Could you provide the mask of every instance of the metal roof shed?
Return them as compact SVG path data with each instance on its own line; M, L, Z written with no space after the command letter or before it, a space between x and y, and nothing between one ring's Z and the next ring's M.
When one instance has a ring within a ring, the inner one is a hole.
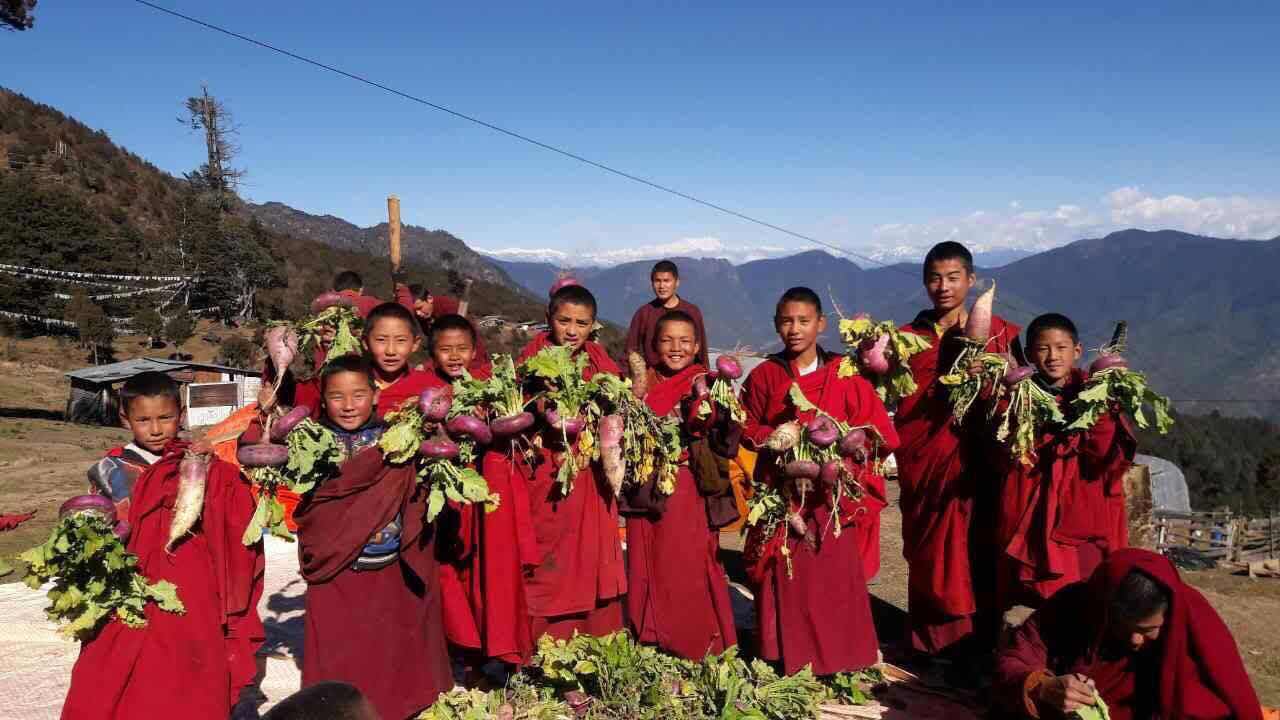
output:
M118 395L115 385L144 372L164 372L180 384L188 411L189 425L196 426L216 422L255 397L261 372L208 363L151 358L136 358L105 365L87 367L65 373L71 384L65 415L69 421L91 424L115 425L118 421Z

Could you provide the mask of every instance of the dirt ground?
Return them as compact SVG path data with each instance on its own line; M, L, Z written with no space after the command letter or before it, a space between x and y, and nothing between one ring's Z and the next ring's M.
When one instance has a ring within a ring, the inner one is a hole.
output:
M43 540L54 521L58 505L69 496L85 491L85 469L107 448L128 440L122 429L67 424L60 420L68 386L61 373L80 364L54 341L44 338L34 341L19 341L35 352L21 362L0 362L0 397L11 398L0 406L0 514L37 510L37 516L13 531L0 533L0 559L12 562L13 555ZM1186 579L1202 590L1232 630L1263 703L1280 706L1280 586L1280 579L1251 579L1219 570L1183 573ZM906 567L901 555L901 516L896 510L897 484L889 483L891 505L882 515L882 570L871 586L878 632L888 654L903 635L906 603ZM732 576L737 558L735 538L726 537L726 562ZM11 583L21 578L21 569L0 580ZM202 341L192 340L192 348Z

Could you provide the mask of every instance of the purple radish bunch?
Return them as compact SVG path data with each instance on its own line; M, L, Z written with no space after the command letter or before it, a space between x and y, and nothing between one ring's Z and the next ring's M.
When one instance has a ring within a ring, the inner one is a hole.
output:
M839 438L839 428L832 419L824 415L818 415L807 423L805 428L809 442L820 448L827 448L834 444Z
M298 405L272 424L270 434L271 441L278 442L286 438L291 431L304 420L309 418L312 412L311 408L305 405Z
M446 438L432 438L422 442L419 448L420 454L429 459L438 459L451 460L455 459L459 456L460 450L456 443Z
M443 385L429 388L421 392L419 398L419 408L427 422L439 423L446 420L452 404L452 390L450 386Z
M492 433L488 425L480 419L472 415L460 415L448 421L445 429L451 437L467 437L480 445L489 445L492 441Z
M490 430L495 437L504 438L512 437L523 432L533 425L535 418L531 412L521 412L512 415L492 420L489 425Z

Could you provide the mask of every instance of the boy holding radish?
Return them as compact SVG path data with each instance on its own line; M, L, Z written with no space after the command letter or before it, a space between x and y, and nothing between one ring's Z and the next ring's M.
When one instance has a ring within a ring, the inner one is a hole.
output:
M1077 365L1083 354L1075 324L1063 314L1051 313L1036 317L1025 332L1029 368L1011 370L1006 377L1006 396L1001 405L1017 404L1025 392L1058 410L1060 421L1035 422L1030 414L1017 415L1015 420L1034 425L1026 431L1035 441L1030 453L1012 453L1007 445L998 445L996 456L1002 482L997 529L999 610L1018 604L1037 608L1062 587L1088 578L1107 555L1120 549L1112 538L1108 479L1121 479L1132 460L1137 443L1123 416L1115 408L1098 418L1087 431L1069 431L1065 426L1071 405L1084 386L1087 376Z
M695 662L710 653L717 654L737 643L726 575L718 560L719 532L709 524L708 501L691 466L698 451L709 452L706 436L711 432L732 436L734 424L725 409L712 404L706 417L699 417L699 407L706 396L697 388L705 388L707 368L697 362L702 350L693 317L679 310L670 310L658 320L653 344L660 360L643 401L659 416L673 415L682 422L683 457L676 474L674 492L658 506L631 513L627 521L628 622L638 640ZM717 443L728 457L736 456L736 443ZM718 477L720 468L712 455L709 471Z
M131 628L114 619L81 648L61 716L66 720L90 718L190 717L200 720L226 720L242 689L252 682L257 670L254 654L265 636L256 608L263 589L264 565L261 542L246 546L239 535L253 514L254 502L235 465L191 451L188 443L177 439L182 416L179 386L164 373L148 372L127 379L120 392L122 421L134 437L118 459L137 458L138 464L128 470L118 465L94 482L116 502L128 524L127 549L138 557L138 571L150 582L165 580L175 585L185 613L162 612L153 604L146 605L146 628Z
M328 680L352 683L365 694L384 718L403 718L429 705L453 684L444 634L433 528L426 520L425 493L418 492L415 464L390 464L377 446L384 427L375 413L375 369L367 359L352 355L331 360L321 373L322 424L335 435L344 457L336 474L305 495L296 512L302 576L307 583L302 683L304 687Z
M626 577L618 531L618 507L613 493L595 463L583 463L572 478L571 488L566 495L556 478L563 464L571 461L565 453L577 451L581 419L550 417L544 412L544 421L537 429L541 450L528 490L538 563L526 576L525 584L534 638L547 633L558 639L570 639L575 632L601 636L623 628L622 597L626 591ZM565 347L574 359L586 356L581 378L588 380L597 373L621 374L618 367L600 344L588 340L596 321L597 301L590 291L578 284L561 286L551 297L546 314L550 330L538 335L522 351L518 361L523 363L551 346Z
M878 473L878 461L897 446L897 435L884 407L871 385L861 376L840 377L840 356L826 352L816 341L827 325L819 298L810 288L794 287L784 293L776 305L775 326L785 349L754 368L743 386L743 404L747 413L743 441L760 452L755 469L756 496L778 496L783 517L771 522L752 524L745 551L749 575L757 586L756 605L762 658L779 661L787 674L810 664L818 676L864 668L877 663L878 647L866 583L868 570L878 565L878 546L873 543L876 526L871 521L885 505L884 480Z
M412 312L395 303L383 303L372 310L365 319L362 341L365 352L371 360L378 394L376 408L378 417L385 417L387 413L397 409L408 400L415 398L431 383L432 373L410 367L410 358L421 346L423 339Z
M960 656L989 651L995 641L994 574L995 471L988 466L983 423L976 412L962 425L955 421L947 387L940 382L966 345L965 326L981 327L985 352L1021 354L1017 338L1019 328L994 315L986 304L971 320L964 301L977 281L970 252L961 244L948 241L932 247L923 264L923 283L933 306L901 329L927 338L931 347L912 356L909 363L918 390L900 401L894 420L901 445L895 454L901 491L904 555L908 564L908 620L911 644L917 650L934 655L947 651ZM968 662L955 667L970 668Z
M663 260L656 263L651 270L650 279L655 298L636 310L630 324L626 341L626 353L639 353L644 359L647 367L654 368L662 362L655 348L658 321L669 311L678 310L689 316L695 324L697 340L701 348L696 359L699 365L705 368L709 367L707 338L702 315L699 308L678 295L680 283L678 266L670 260Z

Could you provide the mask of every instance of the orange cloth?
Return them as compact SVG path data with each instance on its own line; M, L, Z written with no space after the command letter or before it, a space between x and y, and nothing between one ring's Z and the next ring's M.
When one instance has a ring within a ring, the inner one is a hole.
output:
M743 446L734 459L722 461L727 465L727 469L739 514L739 519L721 528L721 533L739 533L745 524L748 513L747 501L753 494L751 482L757 458L757 453Z
M204 437L220 440L213 445L213 452L218 458L234 465L239 469L239 464L236 456L239 438L258 416L258 403L251 403L236 411L222 421L208 428ZM300 500L300 496L282 487L277 491L277 498L284 509L284 521L290 532L296 532L297 527L293 517L294 511ZM257 487L251 484L250 491L256 501L257 495Z

